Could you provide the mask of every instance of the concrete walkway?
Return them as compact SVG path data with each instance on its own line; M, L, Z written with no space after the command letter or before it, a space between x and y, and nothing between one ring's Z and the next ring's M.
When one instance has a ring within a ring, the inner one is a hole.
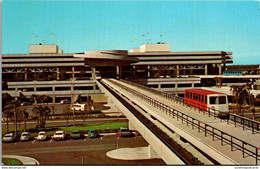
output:
M150 158L149 153L149 148L147 147L136 147L134 148L121 148L113 150L110 151L106 153L107 156L114 159L123 160L142 160L153 159L155 158Z
M11 158L16 159L22 162L24 166L25 165L38 165L40 164L36 159L29 157L17 155L2 155L2 158Z

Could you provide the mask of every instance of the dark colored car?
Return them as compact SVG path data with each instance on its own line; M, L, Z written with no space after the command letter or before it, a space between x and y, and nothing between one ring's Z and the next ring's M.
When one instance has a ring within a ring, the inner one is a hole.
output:
M98 131L94 129L90 129L88 133L88 137L90 138L94 138L99 136Z
M85 137L83 132L81 131L72 131L71 135L70 136L71 139L80 139Z
M135 135L127 128L120 128L120 129L119 133L121 137L131 137Z

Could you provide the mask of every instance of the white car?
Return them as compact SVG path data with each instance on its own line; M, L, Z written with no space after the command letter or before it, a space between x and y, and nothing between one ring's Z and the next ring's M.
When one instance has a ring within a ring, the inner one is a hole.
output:
M15 140L15 136L14 133L8 133L10 134L6 134L3 138L2 141L5 142L11 142Z
M71 109L73 110L74 109L76 111L82 111L86 110L86 104L82 104L76 103L72 105Z
M20 140L22 141L26 141L30 140L30 133L28 132L23 132L21 135Z
M63 100L61 100L60 103L63 104L69 104L71 102L67 99Z
M56 131L52 137L53 140L64 140L66 136L66 133L63 131Z
M45 131L40 131L42 132L39 132L37 137L35 139L40 141L45 140L47 139L47 135Z

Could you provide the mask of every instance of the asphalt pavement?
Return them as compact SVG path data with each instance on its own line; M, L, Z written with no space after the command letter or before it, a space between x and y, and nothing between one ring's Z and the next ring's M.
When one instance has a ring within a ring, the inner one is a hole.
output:
M142 136L124 138L120 137L118 140L114 135L104 135L106 136L95 138L89 138L77 140L72 140L56 141L52 140L42 141L34 141L10 143L2 143L2 155L19 155L33 158L37 160L41 165L101 165L165 165L165 163L160 159L130 160L122 160L111 158L106 155L108 151L109 152L117 149L117 147L120 149L139 147L147 147L148 143L144 140Z

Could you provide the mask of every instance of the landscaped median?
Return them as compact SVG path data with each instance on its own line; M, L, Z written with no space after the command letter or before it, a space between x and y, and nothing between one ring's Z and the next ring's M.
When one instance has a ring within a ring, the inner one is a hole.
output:
M23 163L19 160L12 158L2 158L2 163L5 165L22 165Z
M17 155L4 155L3 154L2 159L3 164L8 165L39 165L39 163L36 159L29 157Z

